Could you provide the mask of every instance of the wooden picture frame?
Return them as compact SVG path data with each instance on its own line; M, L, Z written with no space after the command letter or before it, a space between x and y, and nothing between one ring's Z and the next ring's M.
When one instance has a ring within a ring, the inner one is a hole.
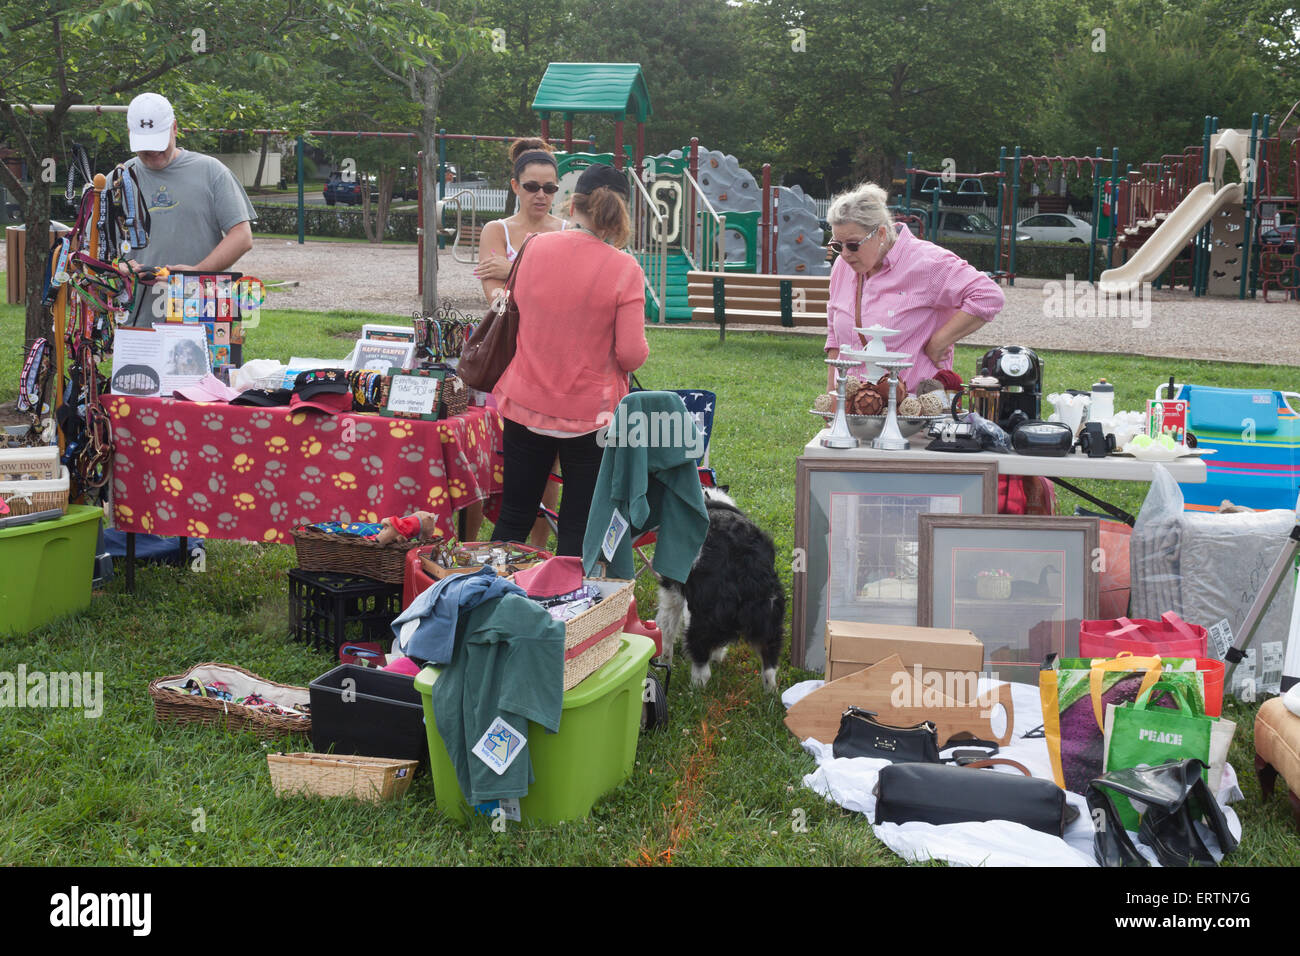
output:
M1100 571L1098 567L1100 524L1096 517L1005 515L958 515L928 514L919 517L920 543L918 622L920 626L969 628L985 645L985 667L1002 679L1036 684L1038 671L1049 653L1064 657L1078 656L1079 622L1097 617Z
M389 375L381 412L382 416L424 420L438 420L441 402L441 393L446 374L444 370L415 370L408 372L396 372Z
M915 625L916 617L915 585L908 580L911 567L919 557L918 515L936 505L961 514L987 514L997 511L997 463L955 459L941 462L908 460L905 453L894 460L805 457L797 459L795 553L791 657L794 666L813 671L826 671L825 624L832 619Z

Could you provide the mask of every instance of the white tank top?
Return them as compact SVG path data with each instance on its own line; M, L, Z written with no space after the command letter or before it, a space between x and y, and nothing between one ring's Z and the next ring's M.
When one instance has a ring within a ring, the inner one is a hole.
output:
M507 260L513 262L517 254L510 241L508 226L503 221L502 223L505 234L506 254ZM568 224L566 220L561 220L561 231L567 228Z

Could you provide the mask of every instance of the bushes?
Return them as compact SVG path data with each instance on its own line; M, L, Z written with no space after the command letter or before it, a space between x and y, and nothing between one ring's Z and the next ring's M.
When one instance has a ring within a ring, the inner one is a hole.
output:
M366 237L359 207L309 207L305 208L305 231L308 236L349 238L365 241ZM297 211L296 206L261 204L254 203L258 218L253 224L254 233L296 234L298 230ZM416 242L417 214L413 212L390 212L384 236L384 241Z
M1018 277L1062 279L1071 274L1079 281L1084 281L1088 271L1088 246L1081 243L1056 243L1033 240L1016 243L1015 271ZM996 244L991 240L943 239L938 244L953 251L982 271L993 271L996 267ZM1098 243L1093 279L1106 269L1104 243Z

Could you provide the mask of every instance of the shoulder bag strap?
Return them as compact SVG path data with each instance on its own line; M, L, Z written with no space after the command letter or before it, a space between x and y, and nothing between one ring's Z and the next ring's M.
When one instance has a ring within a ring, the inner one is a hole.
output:
M1001 757L988 758L989 759L972 762L964 765L966 768L975 769L985 768L997 765L1006 765L1011 766L1017 769L1026 777L1032 777L1032 773L1022 764L1009 758Z
M492 309L500 314L504 313L513 294L513 289L519 265L528 244L536 234L528 234L521 245L512 263L503 291L494 301Z
M856 274L855 297L855 306L854 323L855 329L860 328L862 324L861 317L861 305L865 276L861 274ZM857 333L859 338L860 347L865 348L867 343L860 333Z

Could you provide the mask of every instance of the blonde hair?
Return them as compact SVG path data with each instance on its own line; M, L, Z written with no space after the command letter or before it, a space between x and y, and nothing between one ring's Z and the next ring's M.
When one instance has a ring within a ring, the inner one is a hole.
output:
M885 190L875 183L863 182L853 189L839 194L832 198L826 219L831 226L850 224L855 224L872 233L882 226L892 226L892 217L887 207L888 196Z
M590 221L593 231L603 239L621 250L626 246L631 234L631 224L627 205L623 198L612 189L602 186L588 194L574 193L571 198L571 209L583 215Z

